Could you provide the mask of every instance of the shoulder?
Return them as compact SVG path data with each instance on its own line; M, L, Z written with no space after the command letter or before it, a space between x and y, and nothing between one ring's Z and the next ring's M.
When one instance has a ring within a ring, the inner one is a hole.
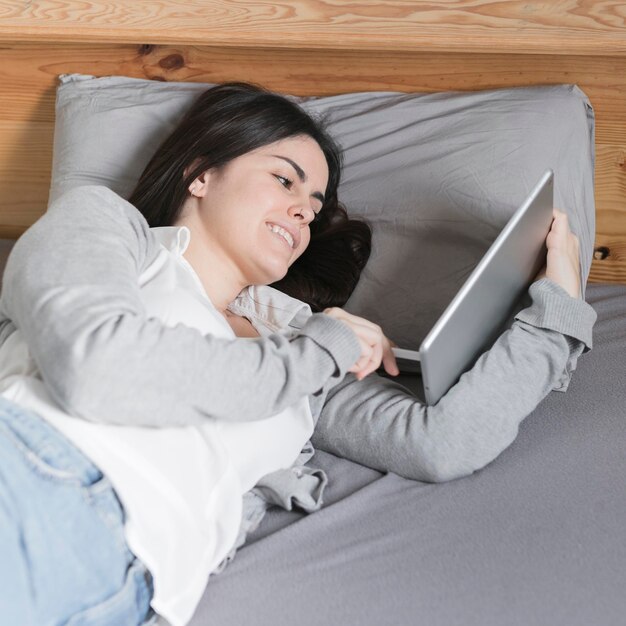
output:
M109 216L124 216L129 220L144 224L148 228L147 222L141 213L131 204L111 189L104 186L89 185L77 187L68 191L54 201L49 207L46 215L55 215L59 213L74 213L78 219L85 214L92 216L101 216L105 218Z
M70 236L79 236L84 243L95 242L113 236L118 242L122 242L137 252L139 257L150 260L158 253L159 247L158 241L141 212L129 202L108 187L95 185L77 187L66 192L52 203L41 220L43 229L60 231Z

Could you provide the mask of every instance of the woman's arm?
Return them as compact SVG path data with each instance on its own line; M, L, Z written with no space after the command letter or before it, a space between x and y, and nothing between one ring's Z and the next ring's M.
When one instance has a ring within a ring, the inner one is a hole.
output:
M206 417L245 421L265 418L322 388L333 376L340 380L360 355L359 343L349 327L323 314L313 315L297 336L290 340L279 334L260 339L234 340L206 336L188 326L167 327L155 318L148 318L140 297L139 276L158 252L158 245L142 215L131 205L104 187L80 187L63 196L17 241L7 263L0 302L0 317L9 318L22 333L43 379L55 400L69 413L89 420L125 424L164 426L198 424Z
M492 461L516 438L519 424L552 389L565 390L579 354L591 348L591 330L596 317L595 311L581 299L573 298L552 281L544 277L530 287L532 305L518 314L514 323L441 400L434 406L426 406L396 382L373 375L359 381L351 374L328 392L312 440L316 447L382 471L391 471L409 478L432 482L446 481L470 474Z

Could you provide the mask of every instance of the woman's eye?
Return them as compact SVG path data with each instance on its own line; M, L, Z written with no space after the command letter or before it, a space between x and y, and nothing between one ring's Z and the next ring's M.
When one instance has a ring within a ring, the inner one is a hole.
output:
M289 189L293 186L293 181L288 178L285 177L280 175L275 175L276 179L286 188Z

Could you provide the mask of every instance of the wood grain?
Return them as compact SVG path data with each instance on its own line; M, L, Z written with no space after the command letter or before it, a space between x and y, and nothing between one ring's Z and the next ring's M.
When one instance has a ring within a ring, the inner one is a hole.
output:
M269 88L298 95L322 95L371 90L392 90L418 92L488 89L526 85L572 83L578 84L590 98L594 106L597 121L596 138L599 143L626 144L626 58L599 56L568 57L540 55L536 56L506 54L472 55L446 53L390 52L375 53L360 51L257 49L252 53L246 49L221 49L191 46L87 46L78 44L48 45L16 43L0 48L0 87L8 94L0 100L0 119L33 119L39 121L52 121L54 114L49 102L43 107L40 101L43 96L53 100L56 77L62 73L86 73L98 76L121 75L159 80L209 82L232 80L260 81Z
M614 235L605 235L599 232L596 237L596 249L598 253L593 262L589 279L590 282L617 283L626 284L626 237L620 238ZM607 250L608 256L602 260L598 252L604 248Z
M508 52L521 54L596 55L600 48L606 55L626 55L625 33L626 7L620 0L562 0L551 2L532 0L435 0L428 2L413 2L409 0L245 0L143 0L139 2L124 0L44 0L34 1L0 0L0 39L14 41L116 43L196 44L226 47L272 47L326 49L394 50L490 52L505 45Z
M12 122L0 121L0 237L16 238L44 212L47 201L50 178L54 124L47 122Z
M596 194L596 201L599 206L614 210L626 210L626 145L617 146L606 144L596 145L596 169L595 174ZM624 227L620 233L626 235L626 220L624 220ZM610 223L614 225L614 219Z

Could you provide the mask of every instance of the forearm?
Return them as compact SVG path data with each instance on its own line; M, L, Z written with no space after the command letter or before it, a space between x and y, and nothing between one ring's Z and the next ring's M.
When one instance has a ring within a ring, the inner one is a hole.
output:
M2 311L23 334L43 379L55 400L69 413L90 420L124 424L161 425L197 424L207 417L235 420L263 419L320 389L332 376L342 377L358 356L358 342L349 328L323 314L314 315L292 340L278 334L256 340L209 337L181 324L171 328L148 316L141 301L138 284L140 272L147 267L154 252L147 224L135 209L109 191L98 188L83 188L66 195L17 242L7 265L1 301Z
M180 326L173 329L148 329L145 323L141 328L130 328L128 341L120 328L117 342L107 341L108 329L102 329L102 341L95 340L100 357L85 361L76 382L71 385L58 381L67 391L71 406L79 415L88 419L159 426L201 423L206 417L234 421L249 421L263 419L277 413L319 389L331 377L344 375L350 359L338 362L310 336L302 334L290 341L277 334L259 340L234 339L230 340L200 335L195 330ZM342 330L328 325L322 313L310 319L302 331L320 337L324 343L335 340L346 345L343 356L352 349Z
M382 471L391 471L412 479L439 482L467 475L483 467L494 459L515 440L520 423L552 389L562 387L569 379L569 368L585 347L584 342L558 331L542 328L518 319L498 340L435 406L427 407L397 382L373 375L360 382L350 375L329 393L317 424L312 442L317 447ZM522 317L543 307L567 305L578 320L571 323L571 333L579 334L573 327L590 331L596 314L582 301L543 301L536 288L533 306ZM550 291L550 285L542 284L540 292Z

